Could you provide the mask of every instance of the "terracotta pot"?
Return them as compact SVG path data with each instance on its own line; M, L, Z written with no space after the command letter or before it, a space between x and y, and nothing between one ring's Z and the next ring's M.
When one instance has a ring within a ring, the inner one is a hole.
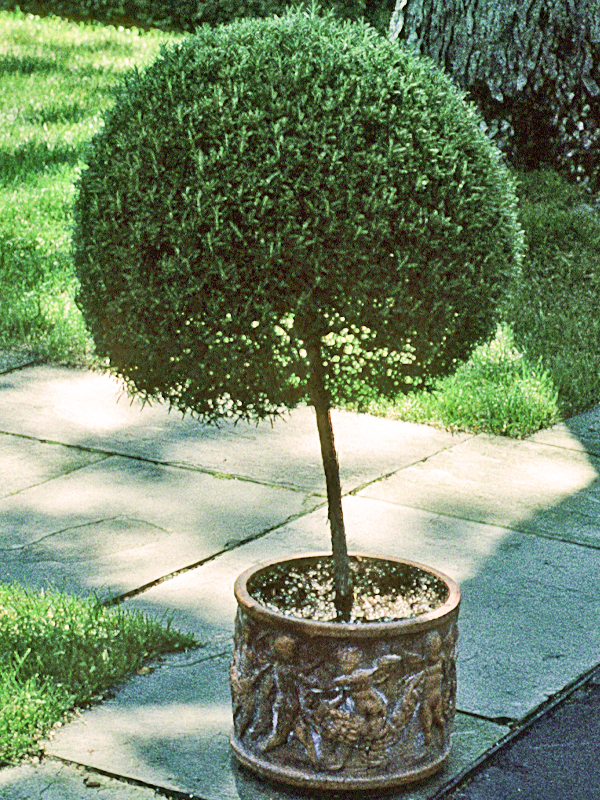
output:
M234 722L231 744L237 760L260 775L300 787L349 790L380 789L424 779L440 769L449 757L455 708L457 620L461 593L455 581L431 568L398 559L355 554L359 558L375 559L396 569L401 565L432 577L442 589L442 606L409 619L376 623L321 622L285 616L265 607L251 596L252 586L277 564L315 562L326 553L267 562L242 573L234 584L238 607L230 675Z

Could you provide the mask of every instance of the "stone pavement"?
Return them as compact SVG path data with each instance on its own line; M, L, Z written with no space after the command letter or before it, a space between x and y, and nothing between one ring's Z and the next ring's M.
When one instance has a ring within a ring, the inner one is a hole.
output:
M157 795L214 800L294 800L305 795L257 779L232 762L227 743L231 719L227 674L235 607L232 588L235 577L250 564L281 555L329 549L326 502L316 427L311 409L301 408L273 424L208 427L160 407L131 403L112 378L87 371L32 364L0 374L0 581L17 580L41 588L52 584L76 593L122 598L125 605L156 616L171 615L176 625L195 634L202 647L167 659L118 688L114 696L62 728L48 744L44 763L0 770L0 800L73 800L95 796L109 800L143 800ZM393 800L438 798L552 697L557 696L600 663L598 564L600 544L600 412L598 408L521 442L485 435L453 434L433 428L338 411L332 414L345 496L344 507L350 549L422 561L451 575L461 586L458 710L452 757L444 772L422 785L385 795Z
M456 788L442 796L448 800L558 800L597 800L600 796L600 760L598 756L600 748L600 669L596 669L592 675L575 687L553 707L545 708L525 725L518 727L502 745L487 755L483 763L470 771Z

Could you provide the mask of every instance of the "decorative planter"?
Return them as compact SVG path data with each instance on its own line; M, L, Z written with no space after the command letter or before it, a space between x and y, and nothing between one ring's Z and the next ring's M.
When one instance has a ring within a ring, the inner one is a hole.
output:
M461 590L450 578L428 567L398 559L356 554L352 558L374 559L392 569L403 568L432 580L441 590L442 605L412 618L388 622L356 623L322 622L289 616L273 611L252 597L253 587L278 565L317 562L325 553L267 562L244 572L234 584L238 607L230 675L234 723L231 743L236 759L260 775L300 787L349 790L380 789L424 779L443 767L449 756L455 708L457 621Z

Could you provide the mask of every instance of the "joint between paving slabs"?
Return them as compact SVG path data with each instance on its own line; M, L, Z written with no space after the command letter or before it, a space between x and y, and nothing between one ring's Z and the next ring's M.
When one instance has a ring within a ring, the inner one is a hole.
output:
M117 605L129 599L136 597L153 588L163 583L207 564L221 556L260 539L265 536L325 506L325 501L315 507L289 516L284 520L268 528L246 538L228 543L224 548L198 561L169 573L134 589L103 601L103 605L110 606Z
M201 796L160 786L98 768L93 768L73 760L62 757L49 755L45 756L45 760L64 765L68 767L73 767L82 772L82 781L85 787L99 789L108 788L100 784L99 778L105 778L125 785L138 787L152 791L159 797L163 797L172 800L207 800ZM46 792L45 788L40 797Z
M590 449L586 449L589 446L580 441L584 448L580 450L572 448L558 442L543 442L544 447L552 448L556 450L560 450L564 452L577 452L583 455L600 458L600 445L593 443L590 445ZM550 429L543 429L537 433L539 433ZM570 434L576 438L578 437L574 434ZM525 437L525 441L530 438L531 437ZM564 427L565 422L562 423Z
M492 717L474 712L457 708L455 713L459 713L462 715L473 719L495 724L501 726L512 728L520 724L520 719L506 716Z
M423 511L434 514L438 517L444 517L465 522L471 522L481 526L491 527L496 529L501 527L510 532L530 536L547 539L556 542L573 545L593 550L600 550L600 537L597 544L577 537L563 534L549 533L541 529L533 529L525 524L517 524L512 527L506 527L496 522L491 522L484 520L477 516L455 515L446 510L442 511L433 511L425 506L412 506L382 498L377 498L377 502L397 507ZM348 492L347 494L353 496L364 488L371 485L367 483L362 487ZM372 484L398 473L391 473L371 482Z
M461 786L471 775L482 767L502 748L523 735L540 719L568 700L579 689L594 677L597 672L600 677L600 663L585 672L565 687L546 699L536 708L520 719L512 719L502 717L492 718L466 711L457 710L457 712L471 717L498 724L508 724L510 730L486 751L465 768L454 776L428 800L444 800L448 794Z
M233 473L226 473L196 465L151 458L87 445L67 443L9 431L0 431L0 436L7 436L63 447L88 453L97 454L105 457L94 463L101 463L110 457L129 459L149 464L200 473L221 480L235 480L263 486L270 488L292 491L308 496L325 497L325 491L309 490L289 484L283 484ZM63 474L65 475L95 465L93 464L83 464ZM60 476L55 476L40 483L45 483ZM25 491L31 487L27 487L18 491ZM14 492L15 496L19 492Z
M354 496L366 488L373 485L386 480L400 473L404 470L414 466L425 462L441 453L451 450L476 438L480 434L473 434L466 439L446 447L442 447L438 450L423 457L417 459L402 466L397 469L383 475L379 475L374 479L366 481L358 486L348 491L346 494Z
M65 477L92 466L95 466L109 459L111 455L106 455L99 458L91 464L89 463L77 465L67 469L63 472L56 475L52 475L36 483L33 483L11 492L4 496L0 496L0 500L17 496L30 490L51 482L60 477ZM66 445L60 445L59 443L45 442L42 440L34 440L43 443L54 444L59 446L66 447ZM30 439L32 437L22 437ZM0 435L6 435L1 433Z

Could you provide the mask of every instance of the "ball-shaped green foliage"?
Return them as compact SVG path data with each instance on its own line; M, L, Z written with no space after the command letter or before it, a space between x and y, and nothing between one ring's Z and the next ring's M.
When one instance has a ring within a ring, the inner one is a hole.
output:
M120 88L115 105L92 144L76 204L75 260L81 284L79 302L99 350L134 391L213 421L220 417L263 418L295 405L306 396L309 345L321 345L326 386L333 404L366 399L376 393L392 396L449 371L495 329L496 310L505 283L519 261L521 242L514 191L497 153L481 131L477 114L433 66L390 43L366 25L304 11L202 30L167 51L143 74L132 73Z

